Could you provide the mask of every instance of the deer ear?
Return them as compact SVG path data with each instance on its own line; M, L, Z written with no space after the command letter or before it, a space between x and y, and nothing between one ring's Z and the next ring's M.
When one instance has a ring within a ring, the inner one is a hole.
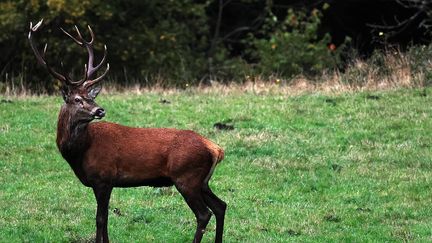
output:
M102 88L102 86L100 85L94 85L90 87L88 93L89 91L88 95L93 99L95 99L97 95L98 95Z
M67 102L67 101L69 97L69 90L67 86L62 86L61 89L62 96L64 101Z

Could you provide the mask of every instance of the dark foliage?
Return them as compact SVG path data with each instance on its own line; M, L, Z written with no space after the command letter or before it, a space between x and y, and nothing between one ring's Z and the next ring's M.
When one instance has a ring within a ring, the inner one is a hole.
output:
M361 51L366 47L370 48L377 40L373 38L380 31L375 25L382 24L376 14L363 14L365 9L372 9L376 13L380 8L375 6L389 6L398 13L405 7L399 4L386 1L348 1L336 0L322 1L276 0L272 1L248 0L204 0L196 1L188 0L170 1L134 0L127 1L115 0L104 1L100 0L2 0L0 6L0 92L4 92L7 86L19 86L36 91L51 92L58 90L59 86L36 62L26 39L29 21L38 22L42 17L45 23L37 38L41 49L44 42L48 43L47 58L57 69L61 70L60 62L64 62L65 70L73 76L79 75L86 58L85 51L78 47L60 31L59 26L71 32L75 24L83 30L90 24L98 37L95 44L95 53L102 53L103 43L108 45L108 58L111 68L109 75L111 81L123 86L134 84L184 87L213 80L242 82L252 76L261 75L265 77L271 75L288 78L299 74L308 75L316 75L325 70L340 68L344 49L351 36L352 44ZM347 17L353 17L348 11L377 18L362 19L363 23L362 28L357 28L355 22L346 21ZM400 16L409 16L416 11L411 8ZM388 37L387 42L399 37ZM394 19L395 14L387 14ZM403 31L395 34L400 36Z

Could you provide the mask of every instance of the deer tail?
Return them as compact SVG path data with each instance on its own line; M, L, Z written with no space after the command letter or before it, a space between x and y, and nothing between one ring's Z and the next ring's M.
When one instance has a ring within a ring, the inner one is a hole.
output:
M208 174L204 180L204 183L207 184L211 177L217 164L223 160L224 158L224 150L218 146L214 144L211 145L213 146L209 146L211 151L212 157L212 165Z

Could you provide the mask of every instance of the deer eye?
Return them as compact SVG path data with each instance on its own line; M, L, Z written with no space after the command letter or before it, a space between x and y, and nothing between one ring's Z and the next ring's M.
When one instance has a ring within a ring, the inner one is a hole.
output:
M81 99L77 97L73 100L77 103L80 103L81 101Z

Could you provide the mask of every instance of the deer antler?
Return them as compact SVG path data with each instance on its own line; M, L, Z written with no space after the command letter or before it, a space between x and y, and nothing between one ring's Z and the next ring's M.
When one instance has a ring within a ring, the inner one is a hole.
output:
M85 72L84 78L78 81L72 81L71 78L66 75L58 73L52 68L50 66L47 61L46 62L45 56L47 49L47 44L45 44L42 55L41 55L39 51L36 47L33 40L33 33L36 33L39 28L42 24L43 23L43 19L42 19L35 25L34 26L32 22L30 22L30 28L28 36L29 41L32 49L39 63L43 65L49 72L53 77L59 80L65 85L79 85L83 83L83 82L87 80L87 72ZM86 64L85 66L85 70L87 70Z
M105 63L107 54L107 48L104 44L104 54L102 59L99 64L95 66L93 65L94 61L94 57L93 44L95 37L94 33L90 26L87 26L91 36L91 41L85 41L77 26L74 27L77 33L78 37L75 37L63 29L60 29L76 43L80 46L86 48L88 53L88 63L85 70L87 78L83 85L86 88L91 86L95 84L101 80L105 77L109 70L109 64L107 64L107 68L101 76L97 78L92 78L98 69Z

